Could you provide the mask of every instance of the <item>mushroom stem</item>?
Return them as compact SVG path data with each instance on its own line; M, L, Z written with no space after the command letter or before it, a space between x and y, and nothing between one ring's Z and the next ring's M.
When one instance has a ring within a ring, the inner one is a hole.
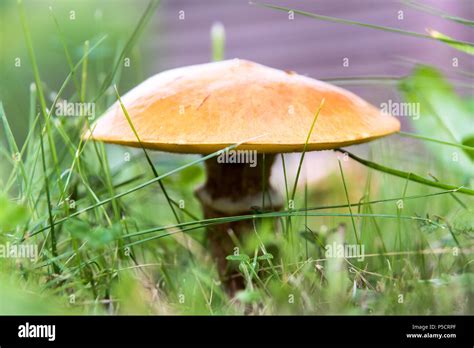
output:
M253 213L257 210L279 210L282 205L281 198L271 186L269 180L271 169L275 155L256 155L256 163L219 163L215 157L206 161L207 180L203 186L197 190L196 194L202 205L205 218L225 217ZM237 252L234 240L242 241L243 237L253 229L253 220L244 220L213 225L207 229L207 238L212 256L216 261L219 275L228 293L232 296L239 290L244 288L244 280L236 268L227 262L226 257Z

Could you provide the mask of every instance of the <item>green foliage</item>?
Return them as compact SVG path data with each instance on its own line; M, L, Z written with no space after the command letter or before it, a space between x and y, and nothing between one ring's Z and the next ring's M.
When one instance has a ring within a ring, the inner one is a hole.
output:
M472 55L474 55L474 46L470 45L471 44L453 42L453 38L434 30L430 30L430 35L435 38L441 40L445 42L452 47L462 52Z
M9 231L13 229L17 226L20 226L25 223L28 216L27 209L23 206L15 203L8 199L6 195L0 193L0 232L4 232Z
M465 101L456 94L451 86L436 69L428 66L417 66L411 76L401 81L400 88L408 102L420 104L420 114L418 119L411 119L411 123L416 130L423 134L430 130L432 138L451 141L460 144L472 146L473 129L472 124L472 115ZM474 166L473 151L466 150L456 151L451 148L430 143L426 143L440 161L449 167L451 171L463 176L473 177L474 173Z
M78 312L72 308L67 308L66 302L59 298L54 296L54 294L49 292L41 294L41 289L32 284L27 287L22 282L7 276L0 275L0 313L3 315L56 315L77 314Z

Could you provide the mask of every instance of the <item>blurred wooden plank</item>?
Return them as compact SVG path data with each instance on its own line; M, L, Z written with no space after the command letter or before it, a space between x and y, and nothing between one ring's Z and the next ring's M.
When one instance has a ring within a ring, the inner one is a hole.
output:
M319 21L297 14L294 21L288 20L287 13L249 5L247 0L208 0L204 1L186 0L164 1L160 10L160 25L156 40L149 40L148 45L160 57L149 70L156 71L186 65L207 62L210 58L209 30L213 22L220 21L226 26L226 58L240 57L253 60L274 67L293 70L317 78L369 75L406 75L411 70L399 57L404 57L439 65L449 69L453 56L458 57L461 69L473 71L474 67L473 59L439 42L420 39L372 29ZM268 2L326 15L399 28L423 33L428 26L458 38L474 42L473 35L469 28L432 15L417 11L394 0L302 0L297 1L273 0ZM431 0L423 3L442 8L452 14L471 18L474 14L474 7L471 0L460 0L453 2ZM378 99L373 87L362 87L357 90L369 89L371 98ZM342 65L343 56L350 58L350 66L345 69ZM397 18L399 9L404 11L404 21ZM178 20L180 10L185 11L185 20ZM378 93L386 97L387 93ZM347 86L353 90L357 87Z

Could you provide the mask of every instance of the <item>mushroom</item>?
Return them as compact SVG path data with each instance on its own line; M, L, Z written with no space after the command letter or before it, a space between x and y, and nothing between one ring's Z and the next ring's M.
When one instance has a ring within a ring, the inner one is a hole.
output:
M237 148L205 161L207 176L205 184L195 192L201 204L206 218L224 217L252 213L257 205L262 210L279 210L282 206L282 200L269 183L270 170L276 153L281 153L331 149L370 141L398 131L400 127L399 121L346 90L293 72L278 70L245 60L233 59L224 61L178 68L160 73L148 79L130 91L121 98L140 140L132 130L119 104L115 103L93 126L92 139L104 142L178 153L210 154L235 144L240 144ZM252 220L221 223L207 228L207 237L211 253L216 261L219 274L230 295L243 288L244 282L226 261L226 257L233 253L235 237L239 239L252 228ZM314 130L307 139L317 111L324 99L324 104L320 110Z

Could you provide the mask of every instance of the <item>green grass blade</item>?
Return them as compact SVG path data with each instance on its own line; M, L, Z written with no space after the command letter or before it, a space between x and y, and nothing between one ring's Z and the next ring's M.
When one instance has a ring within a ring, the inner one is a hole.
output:
M333 17L321 15L313 13L270 4L262 3L250 2L250 4L256 5L286 12L293 11L294 13L313 18L319 20L336 23L357 26L390 32L408 36L416 37L426 39L441 41L446 43L467 45L474 46L474 44L470 42L463 41L444 38L435 38L429 35L424 34L390 27L382 26L360 22Z
M12 131L10 127L9 123L4 110L3 104L0 100L0 119L1 119L8 145L9 145L11 155L15 157L15 167L20 167L20 173L17 174L18 185L21 191L25 184L26 185L28 179L22 157L22 152L21 154L19 150ZM15 168L12 173L17 171Z
M402 3L415 9L434 15L439 16L445 19L449 20L466 25L470 26L474 26L474 21L459 17L450 15L443 11L437 8L421 3L417 1L409 0L401 0Z
M446 43L450 46L462 52L466 53L470 55L474 55L474 46L463 43L453 42L457 40L454 40L450 37L435 30L431 29L428 30L428 31L431 37L445 42ZM449 41L454 41L452 42Z
M241 145L244 142L232 145L220 150L200 158L170 171L155 178L151 179L128 190L124 192L120 193L96 203L90 206L84 208L64 218L56 220L53 225L56 225L62 223L74 217L91 210L113 201L118 198L123 197L146 187L154 183L183 170L189 167L200 163L208 159L213 158L218 156L222 153L229 150L233 149ZM45 227L30 233L30 236L33 236L51 227L49 225Z
M48 176L46 164L43 136L40 131L40 139L41 151L42 163L44 179L44 187L46 195L48 212L50 235L51 249L51 253L53 257L57 257L56 240L54 221L52 210L51 202L50 191ZM53 269L55 274L59 274L59 269L56 263L53 263Z
M410 173L380 165L374 162L368 161L361 158L345 150L341 149L336 150L346 154L354 160L370 168L389 174L410 180L424 185L442 189L447 190L451 190L455 192L463 193L469 195L474 195L474 190L460 186L456 186L426 179L416 174Z
M46 111L47 107L45 98L42 86L40 74L39 72L35 54L34 53L33 44L29 29L27 23L26 17L23 4L23 0L17 0L19 8L20 21L22 25L25 37L26 44L29 56L32 64L33 72L34 77L37 89L39 99L41 107L42 108L44 117L46 117Z
M450 142L424 136L412 133L400 131L399 130L398 134L405 137L408 137L422 140L436 143L449 146L460 148L467 151L472 152L474 152L474 147L466 145Z
M357 244L361 244L360 243L356 226L355 221L353 215L352 208L350 202L348 191L345 179L344 174L341 163L341 162L338 158L338 163L342 180L346 199L347 201L349 212L350 214L353 227L355 239Z
M225 29L221 22L217 22L212 25L211 31L212 53L212 61L220 61L224 59L225 41Z
M314 118L307 136L303 149L300 159L295 180L293 187L291 198L293 201L296 193L297 187L297 186L301 170L305 155L308 143L311 136L318 117L321 110L324 105L325 99L322 99L315 114Z
M60 179L60 168L56 148L51 130L49 117L41 79L37 62L32 40L29 29L22 0L17 0L20 19L24 34L29 57L31 62L35 82L42 113L45 121L44 127L46 131L50 153L53 160L55 170L60 190L62 194L64 191L62 183ZM52 107L49 113L52 113Z
M127 41L118 58L112 70L108 75L99 89L99 91L94 101L97 101L105 92L108 89L112 82L116 73L121 65L127 53L131 51L141 34L153 15L155 10L160 4L160 0L150 0L148 5L137 24L131 35Z
M130 127L142 149L148 163L155 177L156 178L160 176L157 171L146 149L143 145L140 138L138 133L123 103L119 93L116 86L114 86L114 90L115 90L118 101L125 116ZM164 195L177 222L180 223L179 217L175 210L171 199L161 179L158 183Z
M127 245L132 246L153 240L169 236L186 231L196 230L215 225L254 219L262 219L272 217L303 216L314 217L347 217L345 218L358 217L366 218L374 217L390 219L401 219L415 221L423 221L434 225L439 228L444 228L446 227L428 218L413 216L390 214L369 214L355 213L351 215L350 213L321 213L299 212L275 212L271 213L267 213L254 215L246 215L227 217L205 219L200 221L183 223L178 226L166 226L156 227L131 234L123 237L129 238L170 229L172 231L159 235L139 240ZM193 226L193 224L198 224L198 226Z
M303 216L308 212L319 210L324 210L342 208L348 208L350 204L339 204L336 205L313 207L305 209L296 209L291 211L275 212L271 212L249 215L238 215L229 217L217 218L203 220L184 222L178 225L172 225L162 226L157 228L153 228L145 231L159 231L168 229L179 228L190 226L200 225L204 222L212 222L225 223L237 219L237 221L255 218L284 217L296 215ZM351 206L370 206L375 204L395 202L403 198L401 196L393 198L362 202L350 203ZM404 200L412 200L449 194L454 193L453 189L448 191L439 192L431 194L423 195L406 196ZM122 237L135 237L140 235L149 233L150 232L138 232ZM308 214L308 216L333 216L331 215L315 215ZM398 218L398 215L393 215L394 218ZM350 214L345 214L342 216L350 216ZM377 216L373 214L368 214L371 216ZM358 216L356 213L352 216Z
M383 84L392 85L397 85L398 81L404 78L404 76L350 76L346 77L328 78L323 78L320 80L325 82L332 83L338 85L379 85Z
M50 14L53 19L54 22L60 39L63 47L66 58L66 60L71 70L74 65L71 56L67 47L67 44L64 36L62 32L58 21L55 15L54 14L53 9L54 8L50 7ZM80 86L75 74L75 72L73 72L72 78L76 87L76 91L80 91Z
M84 44L84 56L86 57L83 62L82 67L81 82L80 95L80 99L84 104L86 97L87 75L88 58L89 54L88 52L90 47L89 48L90 45L88 40L86 40Z

